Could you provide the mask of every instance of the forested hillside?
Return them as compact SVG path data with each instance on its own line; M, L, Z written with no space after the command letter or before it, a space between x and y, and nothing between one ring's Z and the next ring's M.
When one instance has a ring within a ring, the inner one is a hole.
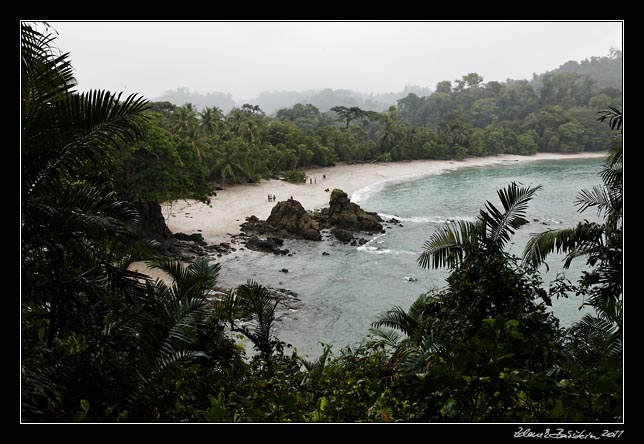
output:
M545 77L564 72L573 73L588 79L593 82L594 87L598 90L605 89L623 91L623 52L612 48L608 56L598 57L594 57L580 61L568 61L556 69L539 75L534 74L532 82L536 88L541 88Z
M254 98L245 98L244 103L259 106L266 114L271 115L279 109L291 107L298 103L313 105L322 112L327 112L334 106L358 107L370 111L385 111L401 99L411 94L421 97L428 97L439 88L432 90L428 87L414 86L406 86L403 91L387 93L369 94L343 89L332 89L297 91L264 91ZM530 82L538 94L544 85L544 80L562 72L577 74L582 82L588 81L592 91L596 93L603 90L610 97L618 97L622 90L622 68L623 60L621 51L612 49L608 56L596 56L580 61L570 60L557 68L540 74L534 74ZM168 90L158 98L151 98L155 101L167 101L178 106L190 103L199 111L206 107L216 107L227 113L234 108L243 105L229 94L221 92L211 92L203 94L192 91L185 87L180 87L175 90ZM508 79L503 84L509 85L520 80Z
M287 172L313 166L328 166L337 162L394 161L414 159L462 159L468 156L485 156L508 153L529 155L539 152L575 152L605 150L611 134L597 119L598 110L621 106L621 93L613 88L597 89L593 83L575 73L561 72L544 77L542 89L537 89L527 80L505 83L487 82L478 74L470 73L455 81L440 81L433 94L422 98L412 92L385 111L377 112L355 106L335 104L325 113L314 105L298 103L267 116L260 106L245 104L226 113L218 107L207 107L200 111L191 103L179 106L166 102L153 102L149 117L148 140L132 148L123 159L124 188L132 192L140 187L135 183L165 162L168 166L168 183L153 192L160 198L178 197L178 190L183 190L185 197L203 195L208 180L221 186L279 176ZM159 163L135 160L143 156L155 156Z

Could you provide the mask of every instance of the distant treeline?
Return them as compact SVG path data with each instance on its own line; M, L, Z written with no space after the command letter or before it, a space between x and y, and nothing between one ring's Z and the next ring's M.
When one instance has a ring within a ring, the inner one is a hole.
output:
M378 94L368 94L346 89L314 89L302 91L265 91L255 98L249 99L246 102L260 107L266 114L270 115L282 108L291 107L298 103L312 104L323 112L329 111L333 106L355 106L372 111L385 111L398 100L412 93L423 96L431 94L431 90L425 87L415 86L406 86L403 91ZM232 95L221 92L212 92L204 95L193 91L186 87L180 87L175 90L166 91L161 97L152 100L157 101L167 101L177 105L192 103L197 110L202 110L206 107L216 107L227 113L242 104L233 99Z
M433 91L428 87L413 85L406 87L401 91L377 94L368 94L346 89L314 89L303 91L263 91L259 96L241 101L235 100L230 93L212 92L201 94L184 87L167 91L159 97L151 98L152 101L167 101L177 105L191 103L199 112L206 107L216 107L227 113L234 108L246 103L259 106L266 114L271 115L280 109L294 106L296 103L311 104L325 113L335 106L359 107L365 110L383 112L411 93L421 97L428 97ZM579 62L570 60L553 70L540 74L534 74L531 83L538 93L543 84L543 78L547 75L562 72L574 73L591 80L595 91L608 88L622 91L622 52L612 48L608 56L590 58ZM505 79L508 85L518 80Z
M314 105L300 103L279 110L269 116L257 105L245 104L226 113L218 107L205 107L200 111L191 103L180 106L167 102L152 102L146 139L118 155L122 166L115 183L130 200L156 201L188 197L207 199L214 182L221 186L238 183L257 182L264 178L279 177L290 171L317 166L329 166L337 162L392 161L420 159L462 159L468 156L487 156L507 153L528 155L540 152L575 152L605 150L610 142L610 131L597 120L597 112L610 106L621 108L622 96L621 90L611 87L599 88L590 77L559 69L538 77L539 89L531 81L486 82L478 73L470 73L455 81L442 81L437 84L434 93L423 97L410 93L382 112L338 104L324 112ZM585 64L597 69L593 76L600 78L600 70L621 63L621 53L613 52L610 57L599 58Z

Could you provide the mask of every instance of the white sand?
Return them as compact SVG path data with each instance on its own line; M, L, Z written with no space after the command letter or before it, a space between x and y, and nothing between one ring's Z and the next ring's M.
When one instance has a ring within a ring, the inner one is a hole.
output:
M350 196L359 189L378 183L395 179L418 177L468 167L482 166L512 162L599 157L605 157L606 153L578 153L574 154L540 153L534 156L502 155L493 157L471 158L461 161L447 161L427 160L385 163L354 164L350 165L342 164L332 167L314 169L306 171L308 183L294 184L277 180L265 180L258 184L246 184L232 186L218 192L209 205L192 200L186 200L163 203L162 207L168 228L174 233L180 232L191 234L200 231L207 243L229 242L232 235L239 233L239 225L243 223L248 216L254 215L261 219L267 218L276 202L268 202L268 193L276 195L278 202L292 197L301 203L305 209L312 210L327 206L331 191L335 188L341 189ZM317 183L309 184L308 178L314 179ZM324 192L327 187L330 191Z

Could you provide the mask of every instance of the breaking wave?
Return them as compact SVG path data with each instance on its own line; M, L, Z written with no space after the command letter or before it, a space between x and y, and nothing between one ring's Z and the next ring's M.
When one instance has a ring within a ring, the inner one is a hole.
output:
M475 221L475 217L463 216L438 217L436 216L432 217L426 216L416 216L406 217L383 213L379 213L378 215L386 221L393 219L395 219L401 222L424 223L433 223L440 224L449 222L464 221Z

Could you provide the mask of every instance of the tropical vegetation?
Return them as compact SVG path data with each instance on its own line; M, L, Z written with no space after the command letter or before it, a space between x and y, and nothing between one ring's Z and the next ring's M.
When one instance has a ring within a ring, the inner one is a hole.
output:
M334 352L329 345L315 361L304 357L274 335L276 300L265 286L253 281L224 292L217 287L220 265L204 259L186 265L155 253L153 233L142 229L145 211L166 200L189 196L207 201L213 185L222 186L279 175L301 178L296 172L305 166L350 161L456 157L545 150L605 149L612 139L590 123L594 111L585 107L597 96L589 85L562 93L557 75L542 80L552 86L539 96L529 83L497 84L470 73L454 86L443 81L429 98L408 97L382 114L338 105L333 113L321 113L313 106L300 104L268 118L257 105L245 105L225 115L218 109L147 102L144 98L101 91L77 92L69 54L56 51L52 30L24 22L21 26L21 416L22 422L619 422L623 420L623 148L618 137L600 177L603 185L579 193L580 212L596 208L603 221L538 234L528 243L522 258L510 254L506 248L514 233L526 223L526 209L539 188L512 183L497 192L500 204L486 202L475 221L449 223L425 241L418 263L423 268L448 267L447 287L425 291L408 309L393 307L374 320L371 332L359 346ZM548 254L565 252L565 266L575 257L585 258L589 269L576 284L560 278L547 289L538 272ZM566 330L548 308L555 297L580 297L596 311ZM598 121L621 136L622 114L610 97ZM171 277L167 282L128 270L129 263L142 258Z

